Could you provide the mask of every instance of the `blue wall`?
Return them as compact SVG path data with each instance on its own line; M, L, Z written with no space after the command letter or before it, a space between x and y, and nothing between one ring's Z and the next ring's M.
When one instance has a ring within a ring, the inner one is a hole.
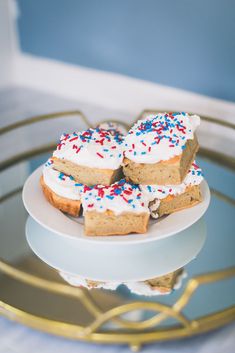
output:
M19 21L19 28L21 44L23 51L37 55L94 68L123 74L189 90L216 97L235 101L235 0L229 0L104 0L18 0L21 14Z

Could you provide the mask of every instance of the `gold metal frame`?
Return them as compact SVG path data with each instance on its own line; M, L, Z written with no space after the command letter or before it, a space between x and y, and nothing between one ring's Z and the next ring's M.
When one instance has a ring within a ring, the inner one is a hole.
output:
M94 320L86 327L81 326L36 316L12 306L5 302L0 301L0 314L34 328L61 336L93 342L108 343L125 343L129 344L133 351L137 351L143 343L187 337L214 329L230 322L235 319L235 306L230 307L222 311L216 312L207 316L198 318L190 321L183 313L183 310L188 303L195 292L200 286L235 277L235 267L215 272L197 276L189 280L182 295L171 307L160 303L152 302L143 302L137 301L117 306L105 312L101 311L88 292L62 283L47 280L20 270L0 259L0 272L16 280L37 288L64 296L77 298L92 316ZM49 119L53 119L70 115L80 115L83 121L90 127L88 119L79 111L68 111L34 117L28 120L24 120L0 129L0 135L7 133L15 129L34 123ZM34 156L53 149L56 145L52 144L37 149L25 152L5 161L0 164L0 170L3 170L15 164ZM149 310L156 313L151 318L143 321L134 322L123 318L123 314L137 310ZM212 151L201 149L200 154L216 161L221 161L222 156ZM212 118L206 117L202 117L203 120L235 129L235 125ZM156 327L169 317L174 318L177 323L171 327L163 328ZM235 200L230 198L216 190L211 191L216 195L235 206ZM21 191L21 187L1 197L0 202L3 202L10 197ZM235 164L235 160L229 157L225 159L226 166L234 169ZM108 330L103 328L104 324L109 322L115 323L116 329ZM152 112L158 110L147 110L141 113L140 118L147 112Z

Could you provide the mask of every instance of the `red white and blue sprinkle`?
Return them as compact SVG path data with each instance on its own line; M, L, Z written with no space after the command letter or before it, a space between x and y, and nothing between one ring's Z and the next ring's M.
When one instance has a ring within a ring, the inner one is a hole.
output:
M200 118L197 116L190 116L183 112L177 112L175 113L160 113L156 115L151 115L143 120L139 120L133 127L126 136L124 142L124 155L131 160L141 163L155 163L161 160L166 160L182 153L185 148L185 145L188 139L193 139L193 135L194 131L200 122Z
M121 179L120 181L115 183L110 186L104 186L98 185L91 187L86 186L81 190L82 196L82 204L85 211L89 211L94 210L99 212L103 212L108 209L113 211L114 213L131 212L148 212L148 203L145 197L140 190L138 185L127 182L125 179Z

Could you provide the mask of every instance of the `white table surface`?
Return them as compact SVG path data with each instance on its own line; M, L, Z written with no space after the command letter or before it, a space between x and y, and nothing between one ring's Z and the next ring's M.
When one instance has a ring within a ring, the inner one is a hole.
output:
M117 117L131 119L125 112L110 111L104 108L90 105L80 102L70 101L52 96L41 92L34 91L21 87L10 87L7 89L0 91L0 126L4 126L18 120L40 114L56 111L70 109L81 109L88 117L93 119L93 121ZM131 352L127 346L109 345L100 345L84 343L61 338L47 334L31 329L2 317L0 317L0 353L42 353L55 353L106 352L112 353L117 352ZM171 353L176 352L199 353L231 353L235 352L235 323L212 332L188 339L177 341L157 343L149 345L143 347L142 352L149 352L160 353L164 352Z

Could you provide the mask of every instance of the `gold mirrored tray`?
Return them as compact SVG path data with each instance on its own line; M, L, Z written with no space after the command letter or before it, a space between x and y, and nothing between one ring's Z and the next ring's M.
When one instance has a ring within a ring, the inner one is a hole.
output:
M65 283L56 272L41 261L32 253L25 239L25 224L27 217L21 198L22 187L28 175L49 156L56 143L57 138L66 126L67 130L80 129L91 125L86 117L79 111L69 111L39 116L10 125L0 130L1 139L0 144L4 158L0 162L2 194L0 199L1 207L0 266L0 313L9 318L40 330L74 339L106 343L127 343L136 351L141 345L149 342L187 337L214 329L235 320L235 261L234 257L235 239L234 235L235 221L234 217L235 195L234 180L235 160L228 155L204 147L200 149L198 161L203 169L210 186L212 194L211 204L205 216L207 227L207 240L203 249L196 259L186 266L188 276L180 289L167 296L146 297L133 295L125 288L121 286L115 292L103 290L88 290L72 287ZM214 125L222 125L231 130L235 129L235 125L204 116L202 120ZM144 111L142 117L149 111Z

